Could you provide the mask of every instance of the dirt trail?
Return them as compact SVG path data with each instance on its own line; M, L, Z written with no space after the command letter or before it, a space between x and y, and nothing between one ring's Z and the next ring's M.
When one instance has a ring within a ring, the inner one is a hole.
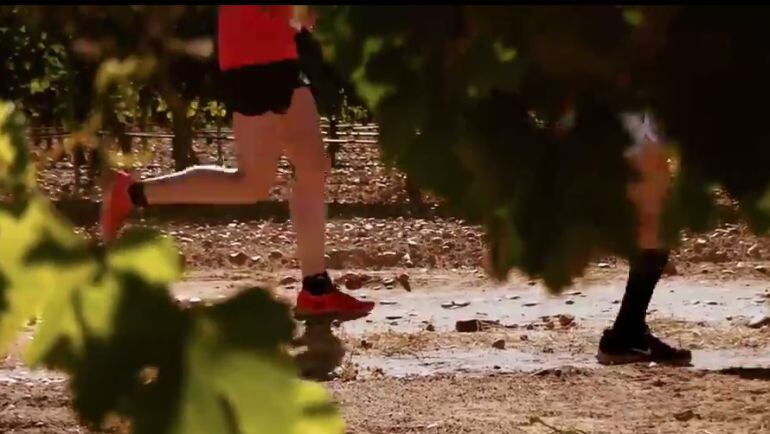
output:
M622 294L624 269L616 270L585 279L559 297L549 297L544 289L516 276L508 284L497 284L482 277L478 270L410 270L411 293L396 285L381 284L404 270L390 269L378 271L358 271L372 282L354 293L379 302L376 310L368 319L341 325L335 331L349 350L337 379L326 384L340 404L352 433L557 433L546 424L567 432L675 432L770 432L770 411L765 404L770 393L770 328L751 328L746 324L756 315L768 314L769 284L764 280L747 278L723 281L691 276L666 278L659 287L651 307L651 323L654 330L669 340L694 349L694 367L677 369L655 366L599 367L593 359L600 330L611 322ZM69 397L64 378L54 373L30 371L14 356L0 365L0 433L83 433L68 407ZM246 280L232 273L191 273L171 290L181 300L214 300L231 295L245 285L277 282L293 272L277 271ZM473 319L488 321L488 327L476 332L456 332L456 322ZM298 285L286 281L279 292L288 299L295 297Z
M360 289L355 294L378 302L378 307L368 319L342 325L338 332L348 342L351 352L348 362L360 368L360 372L380 372L389 376L435 375L459 372L479 374L498 372L517 372L569 366L597 368L594 358L596 340L601 332L614 318L622 292L623 279L619 276L607 282L580 284L558 297L548 295L543 287L524 283L494 284L471 273L457 274L443 272L418 274L411 278L426 284L414 286L411 293L397 287L391 290ZM650 318L654 328L669 339L695 350L693 369L719 370L734 367L770 367L770 332L748 328L747 324L753 317L769 313L770 288L766 282L758 280L718 282L673 276L660 284L650 308ZM173 288L178 298L215 298L236 290L240 284L220 280L204 281L182 282ZM456 322L474 319L489 322L489 328L476 333L455 332ZM489 342L505 341L505 349L494 348ZM559 315L570 321L566 329L559 321ZM295 293L292 289L284 291L287 297Z
M381 378L354 382L336 382L330 385L345 414L349 432L358 434L377 433L452 433L475 434L502 433L613 433L699 433L766 433L770 431L770 413L767 407L770 389L766 380L753 380L724 375L671 368L653 368L624 366L585 371L576 369L545 372L538 375L519 373L470 377L447 376L406 379Z

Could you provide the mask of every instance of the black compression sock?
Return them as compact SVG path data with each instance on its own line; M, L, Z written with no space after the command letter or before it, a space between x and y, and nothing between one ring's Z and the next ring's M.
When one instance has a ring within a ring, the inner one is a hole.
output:
M330 277L326 271L315 275L307 276L303 278L303 289L307 290L313 295L319 296L331 292L333 288L333 284Z
M619 312L613 327L617 331L635 333L646 331L646 313L656 285L659 280L668 261L669 251L665 250L650 249L641 251L637 256L631 259L629 275L625 292Z
M132 204L137 207L144 207L148 206L147 200L144 191L144 185L140 182L136 182L129 185L128 191Z

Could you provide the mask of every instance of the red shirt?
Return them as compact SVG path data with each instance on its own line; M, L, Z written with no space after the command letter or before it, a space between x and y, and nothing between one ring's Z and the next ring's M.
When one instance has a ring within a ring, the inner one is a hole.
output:
M293 15L293 5L266 6L262 5L220 5L218 13L218 53L220 69L224 71L242 66L268 63L297 58L297 51L294 38L297 31L289 23Z

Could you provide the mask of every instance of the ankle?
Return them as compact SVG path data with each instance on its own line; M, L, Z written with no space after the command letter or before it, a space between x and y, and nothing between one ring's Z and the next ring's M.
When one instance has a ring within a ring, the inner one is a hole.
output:
M631 258L631 268L639 272L647 274L656 275L659 277L669 260L670 251L666 249L645 249L638 252L635 256Z
M621 321L617 321L612 325L612 330L616 335L629 336L640 336L649 333L649 328L646 323L628 323Z
M128 191L129 196L132 203L135 207L144 207L148 206L147 199L145 195L144 189L144 185L140 182L134 182L129 186Z
M302 288L313 295L322 295L331 292L333 288L333 284L328 272L324 271L324 272L303 277L302 284Z

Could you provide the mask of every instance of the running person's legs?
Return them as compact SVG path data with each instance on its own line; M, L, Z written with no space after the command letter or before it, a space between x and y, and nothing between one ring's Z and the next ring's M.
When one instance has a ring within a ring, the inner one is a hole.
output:
M284 118L291 105L294 90L300 85L300 70L297 62L291 59L275 62L234 68L223 71L221 78L222 96L228 108L233 114L233 123L237 168L231 169L213 166L198 166L170 175L134 182L126 174L118 173L112 186L105 196L102 217L103 238L107 241L112 239L129 215L133 207L162 204L247 204L266 198L276 175L276 165L285 144L283 129Z
M655 288L669 259L669 252L660 240L660 217L670 183L670 174L662 144L649 124L645 125L637 124L638 129L628 125L636 142L628 156L633 169L639 173L640 179L629 185L629 197L636 209L638 220L637 239L639 250L630 260L630 269L625 292L618 315L612 328L605 330L599 345L598 360L606 364L648 361L677 364L688 364L691 358L690 351L672 347L651 334L645 320L648 308ZM640 117L629 117L628 122L641 121Z
M238 167L234 169L206 166L195 167L173 174L136 182L125 173L118 173L111 187L106 190L102 211L102 227L105 240L113 239L134 207L161 204L229 204L252 203L267 197L270 186L275 178L277 160L285 148L296 170L296 180L291 201L292 218L297 236L297 254L302 268L303 288L298 297L297 310L301 316L326 315L343 319L353 319L366 315L372 310L374 303L360 301L339 291L325 271L325 211L324 186L326 173L329 169L329 161L325 153L314 99L307 85L298 87L297 79L286 79L282 71L273 87L265 92L273 95L252 103L240 95L235 103L233 126ZM232 75L236 81L243 80L256 89L262 80L255 80L249 71L239 71ZM281 70L293 75L293 67L279 66ZM239 108L250 115L239 113Z
M285 137L288 157L295 169L295 178L290 205L291 216L297 238L297 255L301 263L303 276L309 276L325 272L325 222L326 218L325 189L326 174L330 169L330 161L325 151L320 129L319 118L313 97L308 87L300 87L294 91L292 102L285 119Z
M268 197L269 187L274 182L277 162L282 150L279 127L280 114L268 113L257 116L245 116L235 112L233 116L234 146L236 151L237 167L233 169L216 166L197 166L175 173L136 182L125 173L117 172L105 196L101 215L102 235L106 242L111 240L129 217L133 208L151 205L176 204L242 204L253 203Z
M309 88L304 86L297 88L294 92L291 105L285 118L284 128L288 156L295 169L295 179L290 206L292 220L297 238L297 255L300 260L303 278L303 288L297 301L297 312L298 316L328 315L349 319L353 319L368 314L374 306L373 302L360 301L339 291L333 284L325 268L325 229L326 223L325 182L326 175L330 168L330 161L324 149L315 101Z
M246 116L239 113L233 113L233 128L237 167L232 169L215 166L196 166L183 171L160 177L146 179L141 182L148 205L183 203L188 204L241 204L254 203L268 198L269 189L275 180L277 163L282 151L282 140L279 129L279 119L283 116L271 112L256 116Z

